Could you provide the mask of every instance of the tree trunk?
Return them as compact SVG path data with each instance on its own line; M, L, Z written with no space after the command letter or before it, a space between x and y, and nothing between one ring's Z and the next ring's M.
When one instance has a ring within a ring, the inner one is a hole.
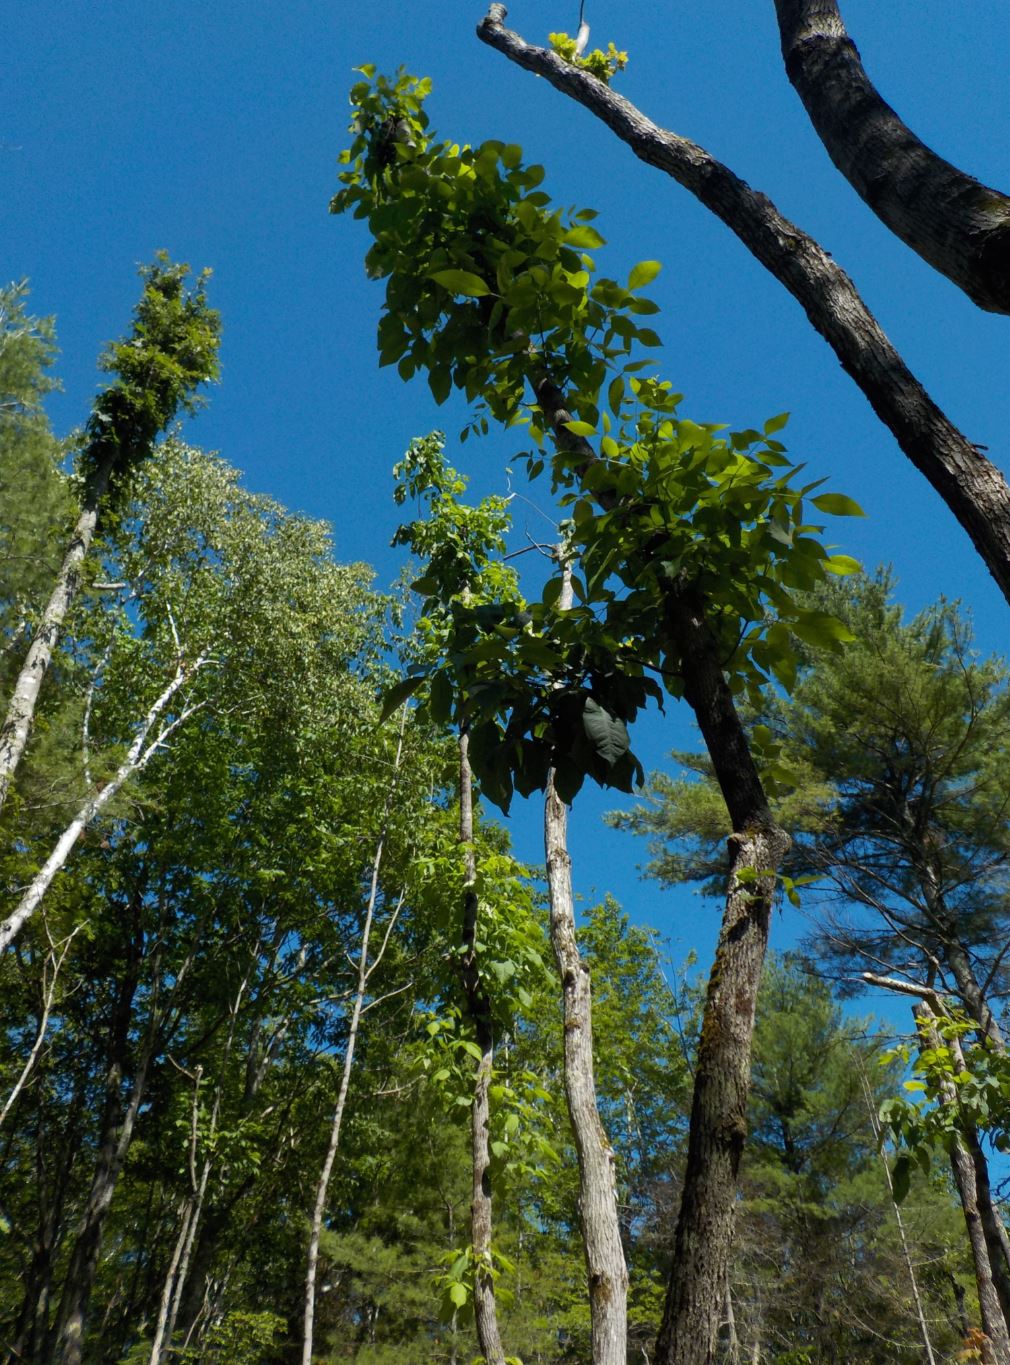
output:
M147 739L154 724L177 693L206 662L206 657L202 656L190 665L179 662L172 680L155 701L145 716L125 758L110 781L94 796L86 800L61 835L46 861L25 890L15 910L0 923L0 953L7 948L37 911L54 879L65 864L75 843L85 829L109 803L130 777L143 769L169 736L192 712L193 708L186 709L173 721L162 726L156 738L148 744Z
M731 823L727 901L706 999L696 1073L682 1201L675 1239L675 1252L657 1352L657 1365L706 1365L713 1360L732 1242L736 1179L746 1128L754 1013L768 939L777 870L790 846L789 836L775 825L744 729L723 672L720 650L707 624L704 599L689 585L672 586L666 597L663 634L667 666L678 672L706 745ZM533 366L531 379L538 402L560 448L574 455L581 473L596 463L598 456L585 439L568 431L571 418L559 389ZM615 505L614 495L595 491L593 495L607 510Z
M899 239L960 288L981 308L1001 314L1010 313L1010 198L959 170L922 143L880 96L865 72L856 46L847 34L835 0L775 0L785 68L829 157L856 192Z
M550 935L563 989L565 1095L576 1146L580 1180L579 1209L589 1286L593 1365L626 1365L628 1274L620 1236L614 1154L599 1116L594 1081L590 972L581 960L576 932L570 858L567 847L567 809L555 790L551 772L545 793L544 824L545 854L550 913ZM565 611L572 606L571 568L562 554L563 584L557 607Z
M913 465L925 476L962 525L1006 598L1010 603L1010 487L999 469L948 420L905 364L845 272L816 241L779 213L768 197L754 190L700 146L656 125L626 99L593 76L572 66L554 53L528 43L504 26L505 5L492 3L477 35L518 65L541 76L597 116L643 160L667 173L719 218L802 306L812 326L823 336Z
M477 874L474 844L472 776L468 758L468 733L464 727L459 738L460 788L460 839L464 860L464 893L462 939L462 975L468 1009L481 1055L475 1076L471 1115L472 1197L471 1208L471 1244L474 1261L474 1308L478 1340L486 1365L504 1365L504 1354L497 1318L492 1265L492 1199L489 1172L490 1159L489 1140L490 1110L489 1090L492 1076L494 1048L491 1007L479 977L476 942L479 903L476 888Z
M96 1166L83 1215L79 1223L64 1281L59 1310L54 1330L55 1346L54 1359L61 1365L81 1365L86 1315L98 1266L105 1225L113 1197L132 1138L136 1119L146 1088L147 1075L154 1048L153 1025L139 1057L126 1110L122 1109L121 1091L125 1070L126 1040L136 982L135 978L121 993L112 1027L113 1035L112 1055L105 1082L105 1097Z
M994 1269L980 1207L976 1165L971 1154L971 1140L977 1145L977 1134L971 1133L967 1139L957 1138L951 1152L951 1165L966 1224L975 1270L982 1324L993 1365L1010 1365L1010 1331ZM941 1043L936 1028L936 1014L928 1001L922 1000L914 1010L917 1025L935 1047ZM956 1093L951 1085L944 1088L944 1102L956 1105ZM996 1269L1000 1267L1001 1255L997 1258Z
M99 507L107 486L112 467L112 459L107 459L90 482L86 499L75 526L51 595L14 687L0 734L0 812L4 806L12 780L25 750L39 694L64 622L78 591L82 564L90 548L97 524Z
M659 1365L712 1365L730 1262L738 1170L746 1133L751 1051L756 1002L767 945L776 871L789 847L789 837L775 825L700 602L670 596L666 626L685 684L685 696L695 713L732 821L727 899L715 959L708 984L697 1060L682 1201L675 1238L674 1257L656 1356Z

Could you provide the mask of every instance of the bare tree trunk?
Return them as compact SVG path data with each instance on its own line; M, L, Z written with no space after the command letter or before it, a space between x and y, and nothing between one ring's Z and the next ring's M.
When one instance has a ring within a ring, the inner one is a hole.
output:
M492 1198L489 1173L490 1086L493 1068L494 1046L491 1007L479 976L476 941L479 904L476 888L477 874L474 844L472 775L468 757L468 734L464 726L459 738L460 788L460 839L464 860L464 895L462 937L463 956L462 963L463 985L480 1055L474 1082L471 1123L472 1200L471 1205L471 1244L474 1261L474 1308L478 1340L486 1365L504 1365L504 1354L497 1317L492 1262Z
M620 1235L614 1153L599 1116L594 1083L590 972L580 958L576 932L570 858L567 848L567 808L555 790L553 773L549 774L544 809L545 854L550 911L550 935L563 989L564 1047L564 1080L567 1105L576 1145L580 1180L579 1209L589 1286L593 1365L626 1365L628 1274ZM557 604L564 611L572 606L571 568L561 552L563 587Z
M180 661L172 680L147 712L124 760L111 780L97 794L85 801L58 840L47 860L28 886L14 912L0 923L0 953L7 948L38 909L54 878L65 864L75 843L85 829L103 810L131 776L143 769L172 732L196 709L188 707L173 721L161 727L156 738L147 744L147 738L156 721L182 686L206 663L206 658L202 656L191 665L186 665Z
M372 864L370 889L362 931L357 969L357 984L353 1002L336 1105L331 1123L328 1146L317 1187L309 1238L303 1317L302 1365L311 1365L313 1352L315 1305L319 1249L328 1190L339 1142L364 999L370 978L381 960L397 915L395 911L386 930L382 947L374 962L369 964L368 955L379 882L379 874L400 767L407 713L406 706L401 711L401 723L392 779L386 801L382 825Z
M1010 602L1010 486L998 468L955 427L908 368L860 296L849 276L815 240L783 216L766 196L754 190L700 146L653 123L628 100L585 71L578 70L555 53L528 43L504 25L506 6L493 2L477 31L479 38L590 110L628 144L636 156L671 176L732 230L752 254L801 304L812 326L823 336L910 461L928 480L962 525L1006 598Z
M90 482L88 494L75 526L52 592L14 687L0 734L0 811L4 806L12 780L25 750L39 694L64 622L78 591L82 564L90 548L97 524L99 507L111 474L112 460L107 459Z
M987 311L1010 314L1010 198L959 170L922 143L879 95L867 75L834 0L775 0L786 71L831 159L855 191L898 238Z
M736 1328L735 1316L730 1279L727 1277L725 1292L725 1309L727 1365L740 1365L740 1344ZM929 1365L935 1365L931 1360Z

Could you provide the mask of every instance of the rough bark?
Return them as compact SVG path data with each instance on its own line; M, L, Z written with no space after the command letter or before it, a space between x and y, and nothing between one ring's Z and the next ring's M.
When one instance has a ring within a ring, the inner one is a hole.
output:
M464 859L464 895L462 936L462 976L468 1011L481 1055L476 1072L471 1110L471 1153L472 1169L471 1246L475 1264L474 1285L474 1310L478 1340L486 1365L504 1365L504 1353L498 1324L491 1259L492 1245L492 1197L489 1173L490 1082L492 1077L494 1048L491 1007L479 977L476 946L478 909L476 857L474 847L472 775L468 757L469 737L464 727L459 740L460 783L460 838Z
M76 596L80 581L81 569L94 537L100 504L113 466L110 459L98 471L90 484L87 498L76 523L52 592L14 687L0 734L0 812L4 806L12 780L26 747L39 694L64 622Z
M673 1264L656 1354L657 1365L708 1365L713 1362L731 1251L738 1171L747 1129L747 1106L756 1000L767 946L776 872L791 843L787 835L775 825L700 602L671 596L665 625L680 661L686 698L694 711L728 809L734 832L729 841L728 892L714 964L709 978L697 1059L682 1202L675 1236Z
M823 336L913 465L922 473L961 523L1006 598L1010 603L1010 487L998 469L950 422L905 364L849 278L816 241L783 216L765 195L755 191L699 145L657 126L621 95L550 51L534 46L504 27L505 5L494 3L477 31L480 39L520 66L541 76L607 124L640 159L663 170L716 215L803 307L812 326Z
M966 293L980 308L997 313L1010 314L1010 197L985 185L934 153L908 128L872 85L834 0L775 0L785 68L829 157L856 192L899 239Z
M555 790L552 772L548 777L544 811L544 841L550 915L550 936L563 990L564 1078L566 1101L575 1141L579 1171L579 1209L589 1288L593 1365L627 1365L627 1298L628 1274L620 1235L614 1154L598 1112L594 1080L590 969L581 960L577 941L570 857L567 846L567 808ZM563 588L557 604L562 611L572 606L571 570L567 562L563 568Z

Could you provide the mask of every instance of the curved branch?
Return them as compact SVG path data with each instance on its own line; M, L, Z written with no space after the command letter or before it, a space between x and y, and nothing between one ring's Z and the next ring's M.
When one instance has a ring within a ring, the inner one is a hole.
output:
M846 30L835 0L775 0L785 70L833 164L891 232L966 294L983 310L1010 314L1010 196L986 186L933 152L909 129L879 94L866 74L858 50Z
M923 474L957 518L1010 603L1010 488L1000 471L950 421L905 364L848 277L816 241L784 217L766 196L755 191L700 146L656 125L627 100L594 77L570 65L553 52L532 45L504 26L505 5L494 3L477 30L479 38L517 64L541 76L602 120L644 161L666 172L726 224L751 252L800 303L814 328L824 337L914 466Z

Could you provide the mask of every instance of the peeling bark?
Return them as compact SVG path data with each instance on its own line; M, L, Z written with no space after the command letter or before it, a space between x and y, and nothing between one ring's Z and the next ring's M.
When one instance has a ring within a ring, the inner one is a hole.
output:
M871 83L834 0L775 0L785 68L827 153L841 174L890 231L924 260L959 287L980 309L1003 314L1010 314L1010 197L985 185L933 152L909 129Z
M479 38L520 66L539 75L606 123L642 160L664 171L726 224L760 262L800 302L811 324L826 340L910 461L938 492L968 535L1005 597L1010 603L1010 487L999 470L957 429L911 373L846 274L815 240L783 216L766 196L754 190L700 146L656 125L631 103L591 75L564 62L557 54L530 44L504 26L506 6L494 2L477 30Z

